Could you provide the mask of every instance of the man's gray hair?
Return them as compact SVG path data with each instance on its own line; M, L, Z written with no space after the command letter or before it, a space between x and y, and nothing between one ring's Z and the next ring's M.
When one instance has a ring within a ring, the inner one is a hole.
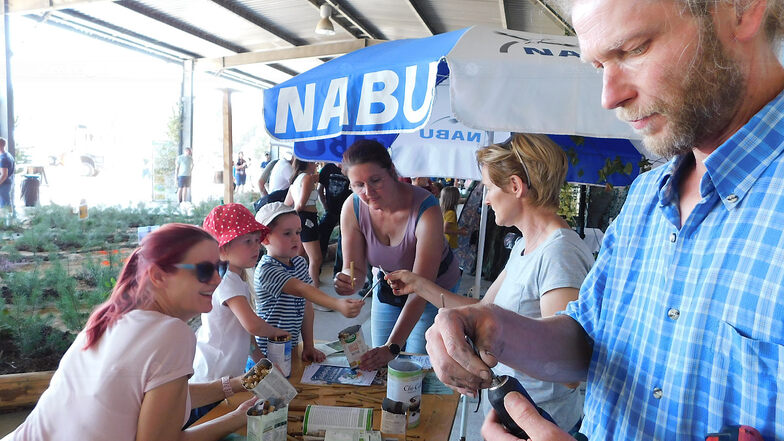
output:
M765 28L766 33L770 42L774 44L778 44L784 36L784 0L767 0L767 6ZM697 17L703 17L709 13L713 6L721 2L734 5L739 14L753 5L757 0L671 0L682 5L684 12L688 12ZM571 14L571 10L576 0L547 0L552 4L556 5L560 10L564 12L563 16L570 20ZM650 1L663 1L661 0L647 0Z

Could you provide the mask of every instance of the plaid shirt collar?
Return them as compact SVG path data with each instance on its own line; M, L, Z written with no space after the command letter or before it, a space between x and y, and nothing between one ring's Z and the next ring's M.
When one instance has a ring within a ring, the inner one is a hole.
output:
M716 190L725 208L729 211L739 204L762 173L784 150L784 144L773 139L781 139L784 116L784 90L756 114L739 130L707 157L705 161L707 172L701 179L700 192L703 198L708 197L712 191ZM665 169L658 181L660 207L678 203L677 178L686 164L694 159L690 153L675 157L666 164Z

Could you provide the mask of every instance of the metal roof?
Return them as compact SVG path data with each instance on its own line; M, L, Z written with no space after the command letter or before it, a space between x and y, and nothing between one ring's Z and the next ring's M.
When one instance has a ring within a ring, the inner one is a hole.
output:
M68 27L176 62L192 60L199 69L218 73L249 84L264 87L282 82L335 56L383 40L424 37L476 25L485 25L532 32L562 35L571 31L558 10L548 5L548 0L8 0L8 13L25 15L37 20ZM331 6L335 35L317 35L313 30L320 18L319 9L323 3Z

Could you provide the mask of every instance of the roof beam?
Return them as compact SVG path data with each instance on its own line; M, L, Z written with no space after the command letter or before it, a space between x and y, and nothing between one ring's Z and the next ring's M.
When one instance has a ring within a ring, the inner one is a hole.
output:
M142 4L132 0L118 0L117 4L177 29L197 37L234 52L239 53L250 52L247 48L228 41L208 32ZM291 76L295 76L299 73L284 66L274 63L270 63L269 66Z
M550 17L556 22L556 24L563 28L566 35L571 36L577 35L574 29L559 13L543 0L531 0L534 4L545 10Z
M78 6L82 4L98 2L115 1L113 0L8 0L7 13L25 13L43 12L60 9L71 8Z
M430 24L425 18L423 13L417 5L414 0L406 0L406 1L413 11L417 17L422 23L431 35L435 35L436 33Z
M501 24L502 28L507 29L508 29L507 10L506 4L506 0L498 0L500 11Z
M340 55L383 42L382 40L368 39L360 39L348 41L311 45L287 48L243 53L229 56L213 58L203 58L195 60L195 67L200 70L208 70L212 71L246 65L263 63L267 64L279 61L306 58L323 57Z

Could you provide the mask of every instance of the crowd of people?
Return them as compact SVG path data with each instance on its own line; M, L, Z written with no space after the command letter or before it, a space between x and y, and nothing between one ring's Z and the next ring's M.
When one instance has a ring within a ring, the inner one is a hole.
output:
M569 164L565 153L546 136L519 134L476 153L495 223L522 231L503 270L480 301L458 295L460 268L452 250L453 236L465 234L455 223L456 191L427 180L399 178L385 145L360 139L344 152L341 165L321 167L298 159L270 161L259 182L263 196L254 215L239 203L215 207L201 228L171 223L147 236L126 263L110 299L97 309L64 357L48 388L29 417L17 430L15 440L64 438L105 439L216 439L240 426L252 399L224 417L191 428L187 423L236 390L248 356L255 361L265 353L267 338L285 335L302 342L302 360L324 360L312 342L315 303L355 318L364 301L350 299L370 276L379 281L373 291L370 329L373 348L360 360L362 369L382 368L402 351L428 353L438 377L455 390L471 396L491 385L490 369L517 378L554 421L544 420L525 397L513 392L504 399L507 412L533 441L574 439L578 431L595 440L702 439L726 426L751 426L767 441L784 438L784 319L784 235L780 234L784 219L784 129L784 71L774 52L784 29L784 3L780 0L707 1L703 0L563 0L579 39L582 57L603 72L602 104L642 134L647 149L671 161L635 180L623 210L608 229L597 259L557 213L559 193ZM338 299L319 290L319 270L332 230L339 223L341 252L333 280ZM513 440L490 407L481 433L488 440ZM195 336L184 321L201 313L203 326ZM318 220L315 207L320 198L326 213ZM251 291L244 270L255 268ZM582 381L586 384L585 399L575 388Z

